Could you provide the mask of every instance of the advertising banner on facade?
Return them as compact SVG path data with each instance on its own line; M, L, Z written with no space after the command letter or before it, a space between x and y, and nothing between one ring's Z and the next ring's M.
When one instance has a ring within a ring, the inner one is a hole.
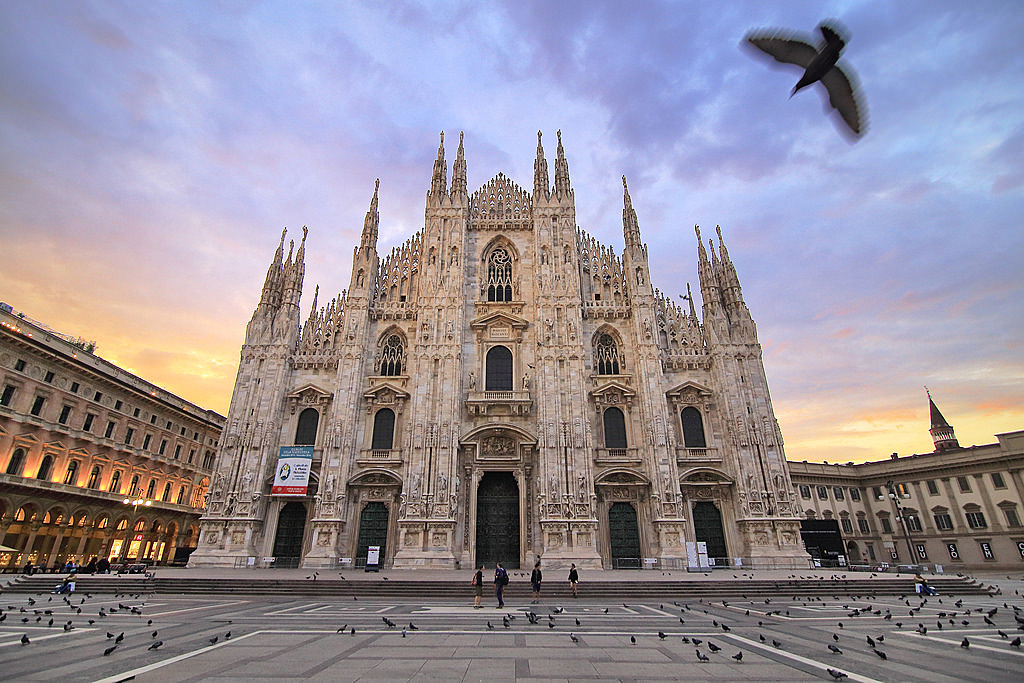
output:
M281 446L271 495L294 496L303 496L307 495L307 490L314 448L313 446Z

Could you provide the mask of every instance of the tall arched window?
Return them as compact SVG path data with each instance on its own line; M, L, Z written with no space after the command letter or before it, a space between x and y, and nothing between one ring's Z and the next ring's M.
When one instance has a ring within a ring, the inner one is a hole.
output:
M115 470L112 475L111 481L108 489L110 492L119 493L120 489L121 470Z
M374 450L389 450L393 448L393 443L395 420L395 414L391 409L385 408L378 411L374 418L374 422L371 448Z
M402 374L404 362L405 350L403 341L400 335L396 334L391 334L385 340L381 348L380 358L378 370L378 374L382 376L398 376Z
M64 480L64 484L69 485L76 485L78 473L79 461L75 460L71 460L69 463Z
M610 334L604 333L598 337L595 347L595 358L598 375L616 375L620 373L620 368L619 355L615 341Z
M488 283L487 296L487 301L512 301L512 260L507 250L503 248L497 248L489 255L488 262L487 279Z
M129 488L128 493L128 497L133 497L138 494L139 490L139 475L136 474L132 477Z
M154 497L156 481L155 479L151 479L148 485L145 497L151 499Z
M299 415L295 439L295 445L315 445L318 426L319 415L318 411L312 408L306 408Z
M52 472L54 458L50 455L45 455L40 465L36 478L39 480L48 480Z
M6 470L6 474L11 475L20 475L24 464L25 456L25 452L23 448L18 448L13 451Z
M681 412L681 421L683 433L684 446L688 448L706 448L705 434L702 422L702 418L699 410L693 407L686 407Z
M488 351L486 358L485 391L513 391L513 360L511 351L505 346L495 346Z
M603 415L605 442L606 449L622 449L627 448L627 441L624 415L621 409L615 407L611 407L606 409Z
M176 504L182 505L186 490L186 488L183 484L179 489L179 491L176 500Z
M87 488L93 489L98 488L102 469L98 464L92 468L87 485Z

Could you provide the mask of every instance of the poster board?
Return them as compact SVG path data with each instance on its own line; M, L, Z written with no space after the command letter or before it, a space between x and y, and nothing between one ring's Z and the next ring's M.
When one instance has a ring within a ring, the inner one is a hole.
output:
M314 448L313 446L281 446L279 454L271 495L288 496L306 496Z

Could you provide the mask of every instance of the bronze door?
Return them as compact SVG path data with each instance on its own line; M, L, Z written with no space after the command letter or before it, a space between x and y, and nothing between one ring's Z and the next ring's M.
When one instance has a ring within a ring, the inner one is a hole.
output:
M641 556L640 543L636 510L631 504L623 502L616 502L611 505L608 514L611 558L613 569L641 569Z
M389 514L386 505L380 502L370 502L363 508L360 518L360 524L357 544L356 561L357 566L365 566L369 546L380 546L379 565L384 565Z
M301 558L306 516L306 506L302 503L294 501L286 504L280 510L275 538L273 554L275 558L274 567L297 567Z
M519 489L512 472L489 472L484 474L479 485L477 496L476 554L476 566L484 564L491 568L499 561L507 569L517 569L520 565Z
M714 503L708 502L696 502L693 508L693 521L696 541L707 543L708 558L714 563L721 564L721 562L715 562L716 558L724 560L728 565L728 557L720 511Z

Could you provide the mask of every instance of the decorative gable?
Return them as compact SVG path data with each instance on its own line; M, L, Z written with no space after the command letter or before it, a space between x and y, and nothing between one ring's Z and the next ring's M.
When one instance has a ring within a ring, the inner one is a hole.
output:
M595 389L589 392L589 397L596 410L600 413L605 406L622 405L631 406L636 394L628 385L620 380L620 376L616 376L616 379L611 379L602 383ZM602 376L597 376L596 380L600 380Z
M696 382L690 381L686 381L669 390L666 394L672 404L677 410L685 406L700 405L705 405L713 394L710 388Z
M332 394L320 388L313 384L307 384L302 387L286 395L291 414L294 414L299 406L320 408L321 410L329 404L332 398Z
M401 413L406 403L411 395L398 385L387 381L377 384L362 395L367 404L366 409L369 414L379 407L389 407L395 409L396 413Z
M491 311L479 315L471 321L470 326L476 333L478 341L486 340L500 342L521 342L524 330L529 326L529 322L523 318L504 311Z
M507 230L530 229L532 222L532 201L530 195L502 173L499 173L470 197L470 215L469 228L495 228Z

